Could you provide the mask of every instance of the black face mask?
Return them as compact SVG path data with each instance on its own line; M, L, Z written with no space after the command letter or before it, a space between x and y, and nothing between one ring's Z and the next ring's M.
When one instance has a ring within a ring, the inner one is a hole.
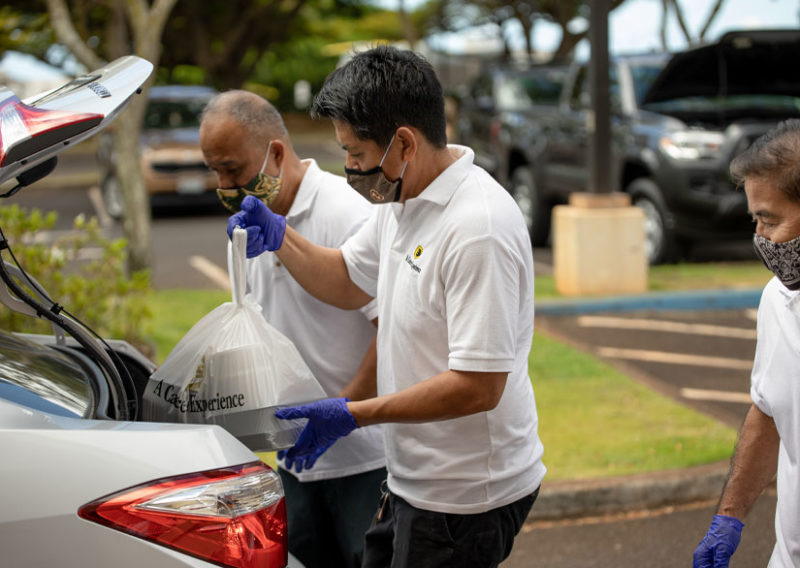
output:
M394 201L398 201L401 193L402 178L409 162L405 162L399 178L395 181L391 181L387 179L382 169L382 165L388 153L394 139L393 137L378 166L366 171L352 169L345 167L345 172L348 184L352 187L360 194L373 203L379 204Z

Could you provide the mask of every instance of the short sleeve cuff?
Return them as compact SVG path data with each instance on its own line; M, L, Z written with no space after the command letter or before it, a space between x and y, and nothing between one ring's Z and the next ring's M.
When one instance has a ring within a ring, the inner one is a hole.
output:
M774 416L772 412L764 397L760 394L754 385L750 388L750 395L753 402L763 413L771 417Z
M366 275L363 271L359 270L355 259L355 255L349 242L346 242L341 248L342 255L350 278L354 283L366 293L375 298L377 294L377 282Z
M374 297L370 302L360 309L360 312L364 315L367 320L372 321L378 317L378 306L377 301Z
M503 372L510 373L513 369L513 359L492 359L480 358L458 357L450 356L448 362L449 369L456 371L481 372Z

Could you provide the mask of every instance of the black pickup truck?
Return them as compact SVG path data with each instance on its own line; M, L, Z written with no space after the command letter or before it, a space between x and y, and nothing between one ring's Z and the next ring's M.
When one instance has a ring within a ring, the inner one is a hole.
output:
M627 192L646 215L647 252L651 264L674 260L682 256L693 242L711 239L742 239L753 232L743 191L735 187L728 174L728 163L757 137L784 119L800 116L800 29L728 32L715 43L673 55L661 54L613 57L610 63L612 190ZM552 206L567 201L569 193L583 191L588 187L588 141L587 120L591 117L587 64L577 64L567 68L546 66L517 70L494 68L478 78L461 107L458 139L475 150L477 163L489 171L514 195L526 218L534 245L547 244Z

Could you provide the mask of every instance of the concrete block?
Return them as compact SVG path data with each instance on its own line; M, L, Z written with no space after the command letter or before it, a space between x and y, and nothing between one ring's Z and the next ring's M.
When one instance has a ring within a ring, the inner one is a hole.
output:
M561 295L572 296L642 293L647 290L648 265L645 248L645 215L639 208L631 206L617 206L620 201L616 199L609 199L610 206L597 205L603 200L590 200L591 204L580 206L570 205L556 206L553 210L553 253L555 288Z

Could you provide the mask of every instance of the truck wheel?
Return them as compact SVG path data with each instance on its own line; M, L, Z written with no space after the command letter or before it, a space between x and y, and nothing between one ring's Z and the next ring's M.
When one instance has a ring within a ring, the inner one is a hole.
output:
M665 212L660 200L656 196L659 190L654 182L646 178L639 178L630 183L626 191L631 195L632 204L643 210L645 217L645 250L649 264L654 265L672 261L675 257L676 243L674 236L667 225Z
M111 218L118 220L123 217L124 209L124 204L121 187L118 178L112 174L108 174L102 181L101 186L103 199L106 211Z
M551 217L551 208L542 198L536 186L535 179L532 172L528 166L520 166L513 171L511 177L511 193L521 211L530 235L532 246L542 246L546 245L549 237Z

